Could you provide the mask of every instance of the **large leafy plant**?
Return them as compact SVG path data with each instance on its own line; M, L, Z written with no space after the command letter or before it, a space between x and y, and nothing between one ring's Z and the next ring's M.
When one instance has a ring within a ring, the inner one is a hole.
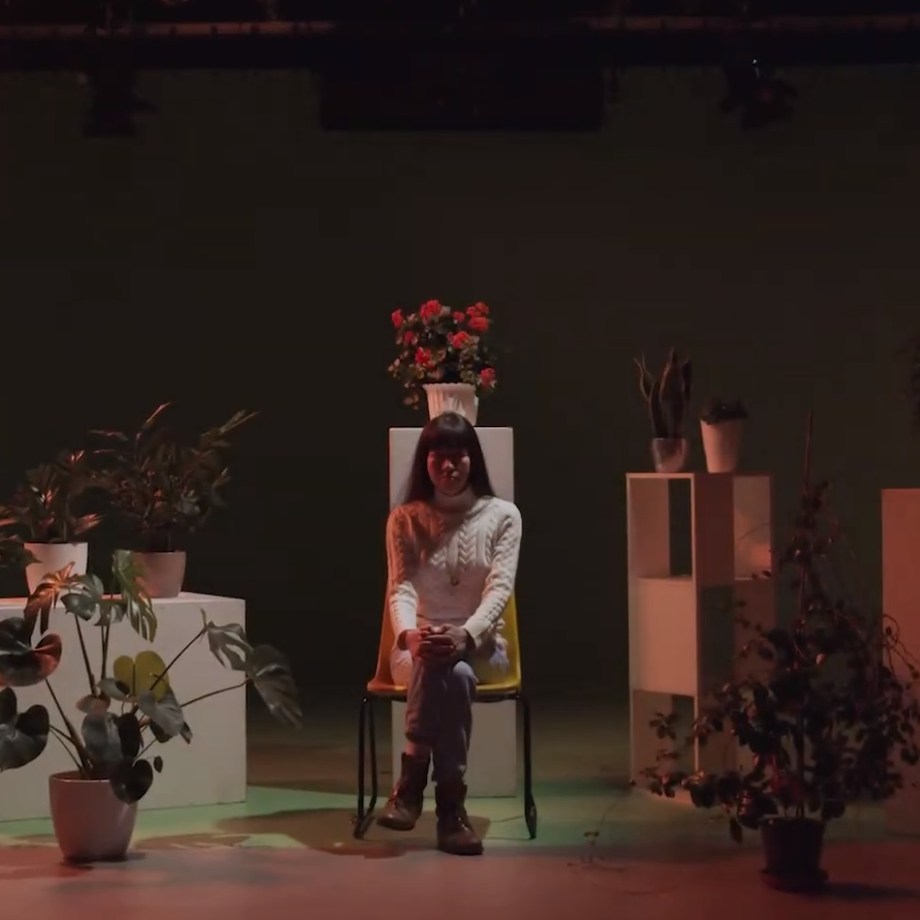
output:
M810 419L804 482L791 536L779 559L779 577L785 577L797 603L790 625L766 628L747 622L742 608L738 618L750 631L750 640L743 646L737 675L717 689L685 739L686 746L726 741L726 734L740 749L739 763L718 774L680 771L674 764L681 758L680 743L659 750L657 763L643 771L652 792L670 797L683 787L698 808L722 807L728 815L730 835L740 843L744 828L757 829L765 819L780 816L815 819L823 823L843 815L847 804L860 799L885 800L904 784L898 764L915 764L920 760L916 732L920 716L915 687L918 676L916 661L900 640L896 623L886 617L875 621L861 613L837 579L834 560L843 532L828 510L829 483L810 481ZM677 742L675 716L661 713L651 723L661 740ZM751 657L758 659L762 667L749 667Z
M107 595L96 575L73 576L68 568L48 576L27 601L23 616L0 620L0 771L22 767L39 757L52 735L66 748L79 774L86 779L108 780L119 799L128 803L140 800L151 787L155 773L164 768L160 754L148 757L149 748L179 736L189 743L194 735L184 712L202 699L253 685L275 718L296 726L301 724L302 716L289 666L283 655L270 646L251 646L240 624L215 625L202 613L202 625L168 664L151 648L133 657L120 656L109 664L111 628L126 622L146 641L154 642L158 625L151 601L139 586L138 573L131 552L117 551L112 562L117 591ZM205 640L215 658L240 677L239 681L180 703L171 682L171 670L191 647ZM61 660L62 642L58 634L49 631L51 616L73 616L87 679L87 693L75 702L70 716L49 680ZM20 714L15 688L46 684L61 725L52 725L47 707L36 704ZM90 629L96 632L100 651L98 670L92 664L86 639Z
M40 465L28 471L23 482L17 486L8 505L0 507L1 525L23 531L27 540L38 543L68 543L85 534L101 523L100 515L90 511L86 504L93 491L94 477L85 451L62 451L52 462Z
M100 470L99 481L109 493L114 512L138 544L137 548L147 551L172 551L188 535L199 531L207 522L213 511L224 506L222 491L231 479L224 458L231 445L228 436L256 416L256 412L238 411L222 424L206 431L192 444L180 444L163 421L171 403L163 403L146 419L137 432L130 434L118 431L94 431L89 434L100 443L92 452Z

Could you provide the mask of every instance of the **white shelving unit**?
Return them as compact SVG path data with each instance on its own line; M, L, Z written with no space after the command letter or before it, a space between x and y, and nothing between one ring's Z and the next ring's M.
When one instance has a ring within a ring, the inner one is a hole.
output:
M882 529L883 610L897 621L901 640L913 657L920 657L920 568L917 564L917 547L920 542L920 489L885 489L881 494ZM897 765L904 779L904 788L885 804L888 829L895 833L920 834L920 765L909 766L899 761ZM910 680L906 664L896 658L895 671L902 680Z
M475 703L466 781L470 797L509 797L518 794L517 701ZM506 427L484 428L476 427L491 482L497 496L509 501L514 501L514 446L513 429ZM390 507L402 502L421 428L392 428L389 433L389 465ZM405 743L404 726L405 704L395 700L391 705L391 741L393 776L398 775L400 767L399 759Z
M707 694L735 672L735 654L751 635L734 621L738 603L742 601L746 618L765 625L775 622L775 594L773 581L761 574L772 569L772 481L770 475L691 473L673 474L627 473L627 490L631 778L642 787L641 769L654 765L657 751L666 745L648 725L658 712L679 714L678 739L684 735L705 702ZM711 744L693 750L691 761L680 763L684 769L717 771L729 766L737 755L733 744Z

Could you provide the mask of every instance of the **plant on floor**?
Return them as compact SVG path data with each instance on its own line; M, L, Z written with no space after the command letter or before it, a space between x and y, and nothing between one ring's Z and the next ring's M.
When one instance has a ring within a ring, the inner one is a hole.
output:
M151 648L133 657L122 655L109 662L111 628L127 621L144 641L154 642L158 621L149 597L142 591L131 552L117 551L112 562L117 591L108 595L95 575L75 576L67 569L51 574L28 599L22 616L0 621L0 748L0 771L22 767L41 755L51 734L66 747L81 778L108 781L118 799L130 804L144 797L163 764L161 756L145 757L154 742L162 744L178 736L189 742L193 735L184 711L204 698L253 686L276 718L296 726L302 721L297 691L285 656L268 645L251 646L240 624L215 625L202 613L203 624L167 665ZM241 680L180 704L171 683L170 670L193 645L204 639L218 662L241 675ZM73 616L89 692L75 702L75 710L83 714L79 729L69 717L48 678L60 663L62 652L61 636L49 631L51 615ZM63 728L51 724L47 707L36 704L20 714L15 689L41 683L46 685ZM91 661L85 628L96 629L100 651L96 668ZM33 644L37 626L39 639Z
M25 474L24 481L17 486L9 503L0 507L0 524L22 529L26 540L33 543L71 543L100 524L101 516L85 507L94 485L94 478L84 451L66 451L60 452L52 462L39 465Z
M914 686L918 673L915 660L899 639L897 624L886 617L881 625L862 614L843 588L834 588L833 554L843 535L839 525L828 515L828 483L811 481L811 420L809 416L804 482L791 536L780 557L778 575L787 577L797 605L791 624L766 629L739 618L752 634L740 653L743 660L755 655L764 664L761 672L744 665L713 694L713 699L693 724L686 745L714 743L728 733L745 754L723 773L684 773L673 766L680 756L679 746L660 750L657 763L643 771L652 792L670 797L684 787L697 807L725 809L732 839L741 842L744 828L763 830L769 872L811 883L821 874L817 863L825 823L843 815L848 803L864 798L882 801L904 784L897 763L914 764L920 760L916 731L920 717ZM675 717L661 714L651 723L660 738L676 741ZM799 866L784 864L796 845ZM801 840L810 840L809 858L804 857ZM776 852L777 841L785 841L786 852Z
M709 425L715 425L730 421L747 420L749 416L746 408L740 400L726 401L714 396L708 402L700 417L703 422Z
M491 394L496 387L495 357L489 342L492 320L490 307L481 301L463 310L457 310L432 299L407 316L399 308L391 314L398 354L387 370L406 390L404 404L418 408L423 396L423 384L460 383L473 386L477 396Z
M683 439L685 422L692 389L692 361L688 358L680 360L675 348L671 348L660 377L656 378L648 369L644 355L634 361L639 371L639 388L647 404L654 439Z
M256 412L238 411L222 424L205 431L194 444L181 444L164 424L164 416L172 404L167 402L157 407L134 434L117 431L92 431L89 436L101 444L93 450L93 457L100 469L96 481L108 491L115 515L130 533L135 548L144 552L172 552L190 535L201 530L215 510L225 506L222 491L230 481L229 468L225 465L224 456L231 446L229 436L256 416Z

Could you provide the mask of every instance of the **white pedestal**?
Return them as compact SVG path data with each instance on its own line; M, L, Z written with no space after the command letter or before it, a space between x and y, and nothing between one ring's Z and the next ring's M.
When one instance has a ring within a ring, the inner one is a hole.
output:
M147 752L150 759L160 753L164 763L163 772L155 775L153 785L138 807L146 809L243 802L246 797L246 744L245 689L241 688L194 703L185 712L193 736L190 744L177 737L164 744L154 743ZM168 663L202 626L201 609L217 626L237 622L245 627L245 604L243 600L184 593L177 598L154 600L154 608L159 622L154 644L145 643L126 621L113 627L110 636L109 663L121 654L132 655L151 647ZM49 736L48 746L37 760L19 769L5 772L0 777L0 821L48 817L48 776L75 768L61 744ZM52 611L50 630L62 636L63 651L61 664L48 680L68 717L78 728L83 715L74 706L89 690L73 616L58 608ZM170 671L170 682L180 702L241 682L240 674L222 666L210 652L206 637L190 648ZM45 685L16 689L20 712L37 702L47 706L53 725L64 727ZM96 677L101 659L98 628L84 625L82 629ZM24 599L0 598L0 619L22 614Z
M516 704L512 701L474 704L472 737L467 776L468 795L478 797L514 796L517 788L517 753ZM497 496L509 501L514 501L514 451L513 428L477 428L491 482ZM392 428L389 433L389 469L390 507L394 506L402 500L409 476L421 428ZM394 776L399 775L399 758L404 746L404 722L405 704L395 701L392 705L392 741Z
M897 621L901 640L913 657L920 655L920 614L917 607L917 600L920 595L920 569L917 565L917 546L920 539L920 489L891 489L882 491L882 539L883 611ZM893 833L920 834L920 765L908 766L896 756L895 763L904 780L904 788L885 804L887 826ZM894 662L895 671L902 680L910 680L906 665L897 657Z

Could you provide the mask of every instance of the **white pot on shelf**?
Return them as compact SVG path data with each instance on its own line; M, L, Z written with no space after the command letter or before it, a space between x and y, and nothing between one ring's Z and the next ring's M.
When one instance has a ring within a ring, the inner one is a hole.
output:
M429 416L430 420L449 411L457 412L462 415L473 425L477 424L479 399L472 384L456 383L423 384L427 396Z
M739 464L745 424L745 419L731 419L711 424L701 420L701 432L708 473L731 473L736 471Z
M62 570L69 564L73 564L72 575L85 575L87 570L88 546L87 542L63 543L49 543L27 542L23 546L31 552L37 561L26 566L26 578L29 594L32 594L47 574Z

